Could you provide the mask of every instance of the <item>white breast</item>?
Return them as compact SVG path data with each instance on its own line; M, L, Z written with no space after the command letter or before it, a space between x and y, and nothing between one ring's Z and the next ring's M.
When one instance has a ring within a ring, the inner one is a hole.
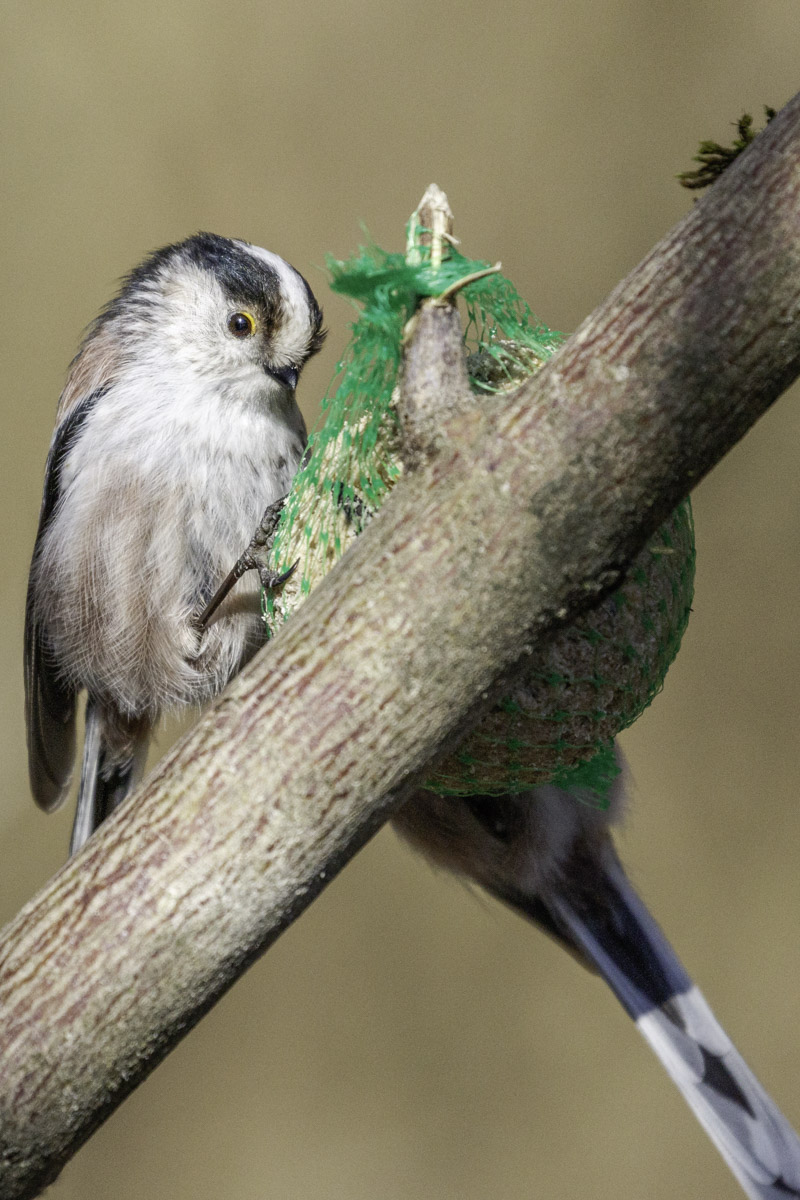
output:
M202 392L162 378L156 390L152 380L131 377L98 400L61 469L62 501L41 543L37 564L37 613L47 629L62 673L77 687L86 687L130 716L155 716L165 707L200 701L214 695L264 638L255 573L241 580L200 643L191 621L247 546L265 508L287 492L303 451L306 431L294 398L262 377L231 381L230 387Z

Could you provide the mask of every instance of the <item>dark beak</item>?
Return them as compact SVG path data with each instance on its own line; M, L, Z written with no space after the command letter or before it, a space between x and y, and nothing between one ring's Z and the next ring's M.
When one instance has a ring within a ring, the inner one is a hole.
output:
M290 390L294 391L296 387L299 373L297 368L292 366L282 367L283 368L267 367L266 369L267 373Z

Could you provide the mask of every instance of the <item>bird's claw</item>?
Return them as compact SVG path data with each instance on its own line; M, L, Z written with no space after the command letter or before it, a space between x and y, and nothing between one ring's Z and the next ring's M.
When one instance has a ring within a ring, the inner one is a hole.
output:
M269 564L268 560L271 553L274 537L286 497L284 496L266 509L247 550L239 561L243 564L242 572L255 568L258 572L262 589L269 592L280 586L288 580L298 565L299 559L294 562L291 567L282 572L275 571Z
M261 586L264 591L271 591L279 587L289 579L299 563L299 558L286 570L279 572L270 567L268 560L271 553L274 537L286 497L281 499L268 506L264 513L248 548L237 565L242 564L241 573L254 568L258 571Z
M247 551L256 556L266 547L271 547L272 542L286 498L285 496L266 508Z
M285 500L284 496L266 509L247 549L240 557L204 609L194 620L193 624L202 633L205 629L211 617L229 593L237 581L247 572L254 569L258 571L262 588L267 591L273 590L287 581L298 565L299 559L285 572L276 572L268 564L275 532Z
M289 568L282 572L277 572L256 562L252 564L258 571L262 588L266 591L271 591L281 586L292 576L300 561L299 557Z

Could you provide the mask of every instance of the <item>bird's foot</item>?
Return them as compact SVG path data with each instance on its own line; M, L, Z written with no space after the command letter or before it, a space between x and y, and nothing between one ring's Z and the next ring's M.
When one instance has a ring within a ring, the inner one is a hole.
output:
M285 500L285 496L267 507L246 551L242 554L194 623L200 631L204 631L210 619L241 577L251 570L257 570L262 588L266 590L272 590L280 586L288 580L298 565L299 559L286 570L278 572L268 565L276 529Z

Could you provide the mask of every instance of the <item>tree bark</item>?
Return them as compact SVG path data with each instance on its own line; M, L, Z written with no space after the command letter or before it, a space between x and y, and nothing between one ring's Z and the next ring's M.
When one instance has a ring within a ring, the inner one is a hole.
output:
M377 517L274 642L250 664L128 802L21 912L0 938L0 1198L34 1197L99 1124L308 903L420 781L428 764L473 723L503 674L536 649L557 625L579 613L619 581L626 565L675 505L796 377L800 366L800 99L796 97L712 189L581 327L553 360L509 399L484 401L450 421L436 457L400 482Z

